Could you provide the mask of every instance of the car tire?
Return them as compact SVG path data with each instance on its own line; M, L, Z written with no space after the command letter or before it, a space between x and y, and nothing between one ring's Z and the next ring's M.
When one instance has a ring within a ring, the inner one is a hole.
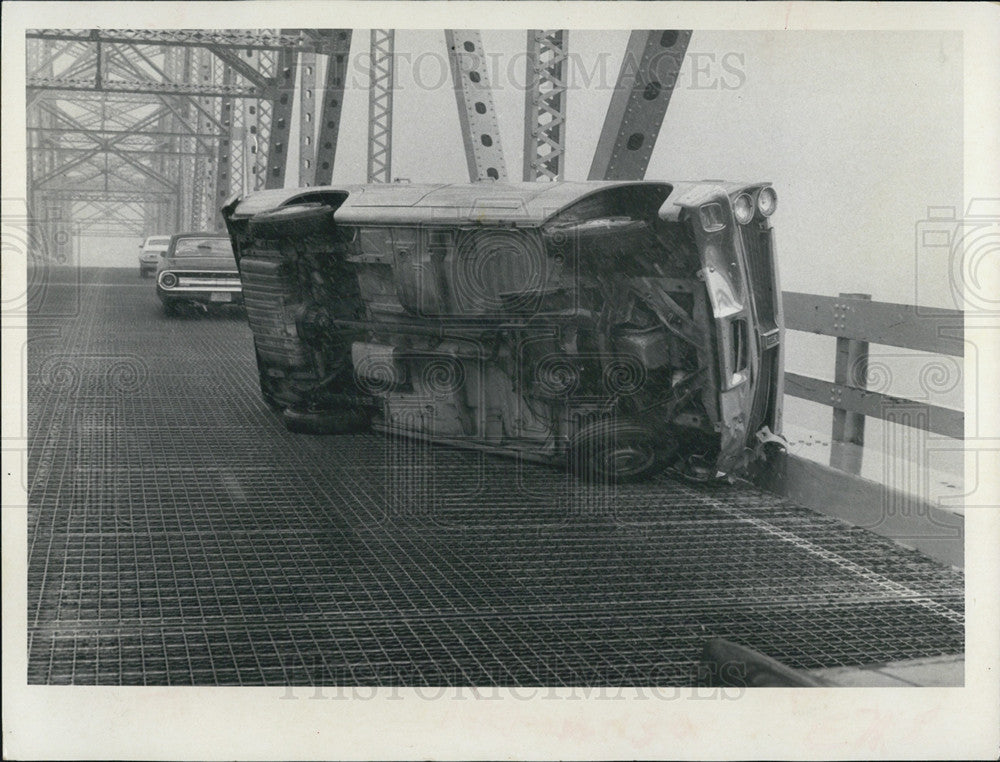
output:
M164 299L162 303L163 308L163 312L166 317L173 317L177 315L178 311L178 307L176 301L171 299Z
M664 467L670 458L664 447L671 448L671 442L664 443L661 436L642 423L626 420L604 419L585 426L573 437L569 450L569 468L578 476L591 481L618 483L636 482L646 480Z
M283 422L288 430L295 433L321 435L361 433L369 430L371 422L371 414L368 410L361 408L350 408L334 410L324 410L316 411L287 408L283 412Z

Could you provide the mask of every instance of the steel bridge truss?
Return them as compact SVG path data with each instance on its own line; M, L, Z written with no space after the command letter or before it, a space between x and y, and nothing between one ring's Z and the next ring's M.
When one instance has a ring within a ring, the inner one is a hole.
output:
M527 34L527 63L525 97L525 120L523 177L525 181L556 181L564 179L568 42L568 30L529 30Z
M71 221L81 235L115 232L129 236L221 227L218 210L232 194L296 183L303 186L332 182L352 35L350 30L39 30L27 33L29 214L46 229L45 240L62 240ZM690 37L689 30L644 30L632 32L589 175L590 179L641 179L648 165ZM568 76L568 31L528 30L522 179L529 181L557 181L565 178ZM470 180L505 181L508 176L481 35L477 30L444 30ZM391 182L395 31L371 29L367 181Z
M644 178L692 33L687 30L635 30L631 34L588 177L592 180L630 180Z
M391 181L392 130L394 75L394 30L373 29L370 33L370 53L371 65L369 91L367 179L369 183L386 183Z
M487 62L479 30L445 30L446 42L469 173L470 181L507 181L507 172L490 83Z
M310 171L325 170L328 182L334 156L350 30L32 30L27 35L29 212L38 224L54 229L72 218L81 234L145 235L179 230L221 228L218 210L232 194L283 185L294 87L302 70L309 98L321 104L322 124L300 103L300 116L317 130L301 132L300 153L304 182L313 182ZM325 70L331 98L323 97L311 73ZM42 239L55 239L50 230Z

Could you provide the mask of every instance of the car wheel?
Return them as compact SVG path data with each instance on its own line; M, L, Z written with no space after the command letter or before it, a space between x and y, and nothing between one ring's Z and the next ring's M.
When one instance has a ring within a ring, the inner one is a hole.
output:
M283 422L288 430L295 433L315 434L320 435L361 433L370 429L371 417L370 412L362 408L350 408L334 410L324 410L316 411L287 408L283 411Z
M645 425L632 421L601 420L584 427L573 438L569 453L569 467L580 477L596 481L625 483L645 480L661 469L669 459L663 447L671 448L671 443L661 441L662 437Z
M164 315L168 317L172 317L177 315L178 309L176 301L168 299L163 301L163 309Z

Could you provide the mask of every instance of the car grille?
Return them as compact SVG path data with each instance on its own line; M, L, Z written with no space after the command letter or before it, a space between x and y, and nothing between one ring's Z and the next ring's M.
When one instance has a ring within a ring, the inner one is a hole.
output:
M252 257L243 257L240 263L244 303L251 329L254 335L257 350L265 360L293 367L305 364L308 360L298 336L293 315L288 314L287 305L296 301L296 287L294 273L289 263L281 260L264 259L261 255L269 253L254 250Z
M764 334L777 328L777 296L775 289L772 235L770 227L754 224L740 225L743 246L746 252L754 304L760 331Z

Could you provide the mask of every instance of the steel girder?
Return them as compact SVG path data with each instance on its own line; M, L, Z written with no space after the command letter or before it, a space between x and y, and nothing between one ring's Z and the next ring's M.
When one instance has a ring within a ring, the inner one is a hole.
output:
M446 41L470 180L475 181L491 180L507 181L507 172L490 83L487 61L482 44L481 36L478 30L445 30Z
M77 135L84 136L98 140L103 140L116 135L125 136L129 138L156 138L187 137L218 138L220 133L212 131L201 133L197 133L189 131L146 130L137 133L132 130L97 128L91 129L67 127L44 127L31 126L27 127L28 133L50 133L60 135ZM116 98L115 103L119 103Z
M27 86L29 90L81 91L94 92L144 94L180 95L202 97L217 97L264 98L269 96L267 89L251 85L209 85L203 86L186 83L162 83L127 80L92 79L55 77L28 77Z
M526 73L523 177L525 181L549 180L556 181L564 179L567 76L568 30L529 30L527 34L527 69Z
M113 202L134 201L138 198L145 199L152 199L159 203L164 200L173 198L174 192L166 190L154 190L148 189L126 190L78 189L61 189L42 192L46 198L64 201L81 201L88 200Z
M297 92L299 101L298 144L299 155L298 178L298 185L311 186L316 183L316 147L315 143L316 127L317 55L311 52L301 52L299 56L299 84Z
M352 34L351 30L341 29L327 31L329 41L323 85L322 105L320 111L315 153L315 182L319 185L331 184L343 107L343 99Z
M213 167L215 157L212 153L204 156L194 156L189 159L192 163L193 188L192 195L192 211L189 228L193 230L207 230L210 226L211 212L209 208L215 194ZM191 67L200 82L209 83L213 81L213 57L209 51L202 47L190 48ZM217 101L211 98L200 99L197 117L197 127L199 131L206 129L215 116L214 111Z
M264 188L267 176L268 146L269 148L274 109L274 100L261 99L255 102L242 101L244 112L244 124L249 153L245 158L245 164L247 175L245 183L247 190L258 190ZM280 51L268 50L247 51L246 55L248 59L256 58L257 68L266 76L273 78L278 74Z
M284 188L294 95L294 90L297 77L297 55L294 50L286 49L277 52L278 91L272 106L264 188Z
M369 121L367 175L368 182L377 183L386 183L392 181L391 170L394 73L394 30L378 30L372 29L370 35L371 70L369 89Z
M217 229L221 229L225 226L219 210L233 194L244 190L244 168L246 145L244 138L244 109L242 103L238 103L233 99L223 99L220 103L220 119L225 132L220 136L217 152L217 165L214 202L214 224ZM224 82L232 76L230 65L224 64L220 76Z
M326 41L316 34L319 30L297 30L291 34L286 30L205 30L112 29L90 30L38 29L26 32L27 39L92 42L121 43L198 47L213 46L243 50L265 50L276 51L292 49L319 52L326 52Z
M588 176L592 180L634 180L643 179L681 67L691 34L691 30L638 30L631 33L626 52Z

